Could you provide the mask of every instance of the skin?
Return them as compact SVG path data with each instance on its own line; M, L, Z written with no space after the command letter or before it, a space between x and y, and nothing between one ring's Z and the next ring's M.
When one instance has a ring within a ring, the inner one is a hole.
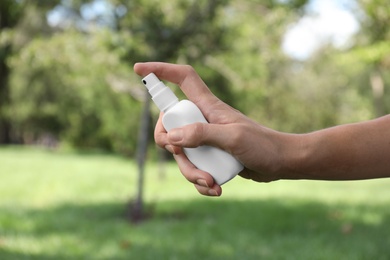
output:
M172 153L183 175L189 182L193 183L200 194L210 196L219 196L223 193L221 187L217 185L209 174L198 169L190 162L182 151L182 147L196 147L202 145L209 145L218 147L230 153L238 159L246 168L238 175L259 182L268 182L283 179L342 180L354 180L390 177L390 114L373 120L351 124L341 125L306 134L289 134L273 130L253 121L238 111L223 102L213 95L207 86L191 66L154 62L135 64L134 71L142 77L152 72L162 80L168 81L178 85L187 97L199 107L209 124L197 123L174 129L167 133L161 122L162 112L155 128L155 142L161 147L166 149Z

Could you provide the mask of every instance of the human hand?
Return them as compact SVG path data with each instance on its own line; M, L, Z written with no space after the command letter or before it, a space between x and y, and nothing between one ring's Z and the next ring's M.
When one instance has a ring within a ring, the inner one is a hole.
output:
M239 176L261 182L267 182L279 179L278 173L281 169L280 159L282 155L282 145L288 137L280 133L264 127L254 122L213 95L206 85L191 66L152 62L148 63L137 63L134 67L135 72L143 77L152 72L161 79L177 84L188 98L199 107L209 124L197 123L174 129L167 133L162 124L162 112L155 127L155 141L161 147L171 152L178 164L180 170L187 180L194 184L200 194L212 196L220 196L222 192L221 187L215 183L211 175L196 168L187 158L181 148L186 147L191 148L203 145L215 146L230 153L246 166Z

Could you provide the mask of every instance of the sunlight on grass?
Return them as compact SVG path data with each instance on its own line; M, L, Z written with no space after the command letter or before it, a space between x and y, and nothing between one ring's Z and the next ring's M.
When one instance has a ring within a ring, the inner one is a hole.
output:
M32 148L2 147L0 153L0 259L260 259L386 259L390 245L389 199L389 179L350 182L282 181L266 184L252 182L238 177L223 186L223 195L219 198L202 197L181 175L173 162L167 165L163 174L156 163L149 163L146 168L145 199L153 215L145 222L135 225L126 220L127 205L136 192L137 168L132 160L111 155L68 152L53 152Z

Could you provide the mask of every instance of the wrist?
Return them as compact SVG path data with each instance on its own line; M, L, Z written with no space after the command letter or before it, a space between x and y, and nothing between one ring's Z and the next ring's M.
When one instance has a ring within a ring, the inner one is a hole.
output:
M280 165L277 175L279 176L279 179L301 179L306 178L304 171L308 156L310 147L310 137L306 134L295 134L279 133L279 157L278 155L279 160L278 164Z

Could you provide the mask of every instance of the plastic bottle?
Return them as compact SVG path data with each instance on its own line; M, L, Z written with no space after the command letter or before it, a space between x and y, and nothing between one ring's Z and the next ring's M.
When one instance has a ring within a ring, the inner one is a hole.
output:
M154 102L160 110L164 112L162 120L163 125L167 132L172 129L199 122L204 123L208 123L207 121L197 106L189 100L185 100L179 101L175 94L156 77L154 73L151 73L141 80L147 88ZM225 151L218 148L204 145L194 148L183 148L184 152L189 160L199 169L209 173L214 179L217 184L221 185L233 178L243 169L243 165L230 154Z

